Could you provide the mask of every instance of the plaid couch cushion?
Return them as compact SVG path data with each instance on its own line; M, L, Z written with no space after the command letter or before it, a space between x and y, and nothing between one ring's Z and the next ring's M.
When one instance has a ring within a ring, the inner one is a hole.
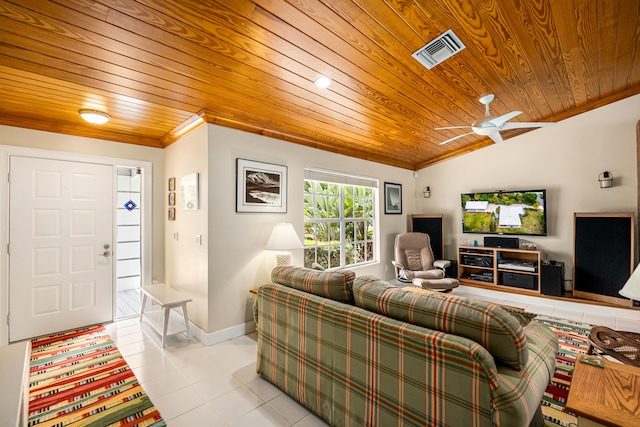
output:
M353 304L353 299L352 288L355 276L354 272L349 270L325 271L292 266L277 266L272 270L271 277L271 282L280 284L337 301Z
M494 359L481 345L471 340L399 321L350 305L334 301L277 284L268 284L259 288L257 299L259 306L258 351L257 372L331 425L337 427L360 426L493 426L493 391L498 388L499 380Z
M520 322L504 310L498 305L481 301L475 301L462 297L449 295L414 292L396 288L372 276L362 276L355 279L353 286L353 294L356 306L393 318L442 332L465 337L474 341L486 348L496 361L519 370L527 365L529 352L527 346L527 340Z

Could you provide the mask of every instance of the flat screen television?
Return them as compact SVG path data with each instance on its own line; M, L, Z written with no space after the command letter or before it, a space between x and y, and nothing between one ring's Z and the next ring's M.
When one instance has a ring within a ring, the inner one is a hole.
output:
M461 195L462 219L463 233L470 233L543 236L547 236L546 201L546 190L527 190L525 191L505 191L466 193Z

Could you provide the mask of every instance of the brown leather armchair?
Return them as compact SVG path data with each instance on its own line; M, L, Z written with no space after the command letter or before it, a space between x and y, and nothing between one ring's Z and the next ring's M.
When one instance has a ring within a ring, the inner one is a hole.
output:
M460 285L456 279L445 278L445 268L452 263L448 260L435 260L428 235L423 233L415 232L397 234L395 241L394 250L395 259L392 263L395 269L396 276L400 281L414 284L419 287L438 289L451 289Z

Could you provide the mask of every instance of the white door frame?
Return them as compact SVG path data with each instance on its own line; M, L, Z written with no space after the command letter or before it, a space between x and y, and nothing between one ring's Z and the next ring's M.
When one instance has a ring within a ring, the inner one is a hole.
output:
M142 284L151 283L152 273L152 166L151 162L53 151L14 146L6 146L0 145L0 207L0 270L0 346L8 344L9 325L7 321L9 310L9 257L7 252L9 228L8 186L9 156L15 156L34 157L38 158L101 164L113 166L113 188L117 189L117 166L140 167L143 171L143 188L141 212L142 220ZM113 262L113 319L116 319L116 263ZM112 194L114 202L114 218L112 228L115 237L117 191Z

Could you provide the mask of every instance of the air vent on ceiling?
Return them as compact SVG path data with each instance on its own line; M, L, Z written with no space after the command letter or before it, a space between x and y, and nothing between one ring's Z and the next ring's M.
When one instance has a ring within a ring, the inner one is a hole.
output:
M415 58L427 68L430 69L462 50L466 47L452 30L449 30L444 33L415 52L411 55Z

